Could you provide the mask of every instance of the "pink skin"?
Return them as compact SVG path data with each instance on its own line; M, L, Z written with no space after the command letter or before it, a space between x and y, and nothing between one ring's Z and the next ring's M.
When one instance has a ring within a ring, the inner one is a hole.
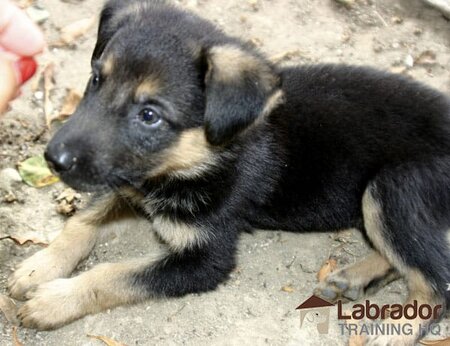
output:
M25 13L14 5L8 0L0 0L0 46L5 50L20 56L33 56L41 52L45 45L43 34L39 29L28 17Z
M44 36L38 27L29 19L27 15L8 0L0 0L0 79L3 83L0 83L0 113L6 109L8 102L17 95L21 84L30 78L35 69L35 63L32 59L23 57L32 57L41 52L45 46Z

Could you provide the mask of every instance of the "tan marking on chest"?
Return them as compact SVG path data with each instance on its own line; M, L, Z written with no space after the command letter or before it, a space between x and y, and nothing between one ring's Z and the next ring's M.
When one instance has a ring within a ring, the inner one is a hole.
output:
M181 222L173 221L166 217L162 216L156 216L153 221L153 226L154 230L157 234L169 247L173 251L179 252L185 249L190 249L196 246L199 246L207 242L208 236L205 231L190 225Z

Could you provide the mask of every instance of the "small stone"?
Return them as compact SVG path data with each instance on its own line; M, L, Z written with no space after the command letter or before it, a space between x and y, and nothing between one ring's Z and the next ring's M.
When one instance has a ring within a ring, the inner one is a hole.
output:
M42 91L36 91L34 94L34 98L37 100L43 100L44 96L44 92Z
M12 168L7 168L0 171L0 189L5 191L6 192L13 190L13 185L22 181L22 179L18 171Z
M403 22L403 18L397 16L393 16L395 17L391 17L393 18L391 19L393 23L398 24L404 23Z
M412 68L414 65L414 59L411 55L407 55L404 60L405 67L406 65L408 68Z
M9 192L4 196L3 200L7 203L12 203L16 201L17 201L17 197L15 196L13 192Z
M252 10L256 12L257 11L260 9L260 4L259 0L248 0L248 3L252 9Z
M417 36L421 36L423 34L423 30L420 28L415 28L413 32L413 34Z

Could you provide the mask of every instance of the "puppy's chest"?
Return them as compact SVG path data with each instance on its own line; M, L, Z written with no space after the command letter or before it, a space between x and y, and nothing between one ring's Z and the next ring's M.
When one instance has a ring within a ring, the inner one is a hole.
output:
M152 229L161 240L173 251L180 251L198 246L207 241L207 231L199 226L198 217L201 212L207 207L209 200L206 193L201 191L193 192L185 191L181 190L175 193L170 193L158 191L152 191L145 196L140 198L133 198L132 203L138 206L145 216L151 223Z

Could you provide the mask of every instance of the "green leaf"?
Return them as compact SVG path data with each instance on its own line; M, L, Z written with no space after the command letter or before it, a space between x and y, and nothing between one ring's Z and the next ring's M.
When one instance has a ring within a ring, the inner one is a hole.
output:
M33 187L39 188L53 184L59 181L59 178L53 175L50 170L42 154L38 156L32 157L18 164L18 169L20 174L23 180L29 185Z

